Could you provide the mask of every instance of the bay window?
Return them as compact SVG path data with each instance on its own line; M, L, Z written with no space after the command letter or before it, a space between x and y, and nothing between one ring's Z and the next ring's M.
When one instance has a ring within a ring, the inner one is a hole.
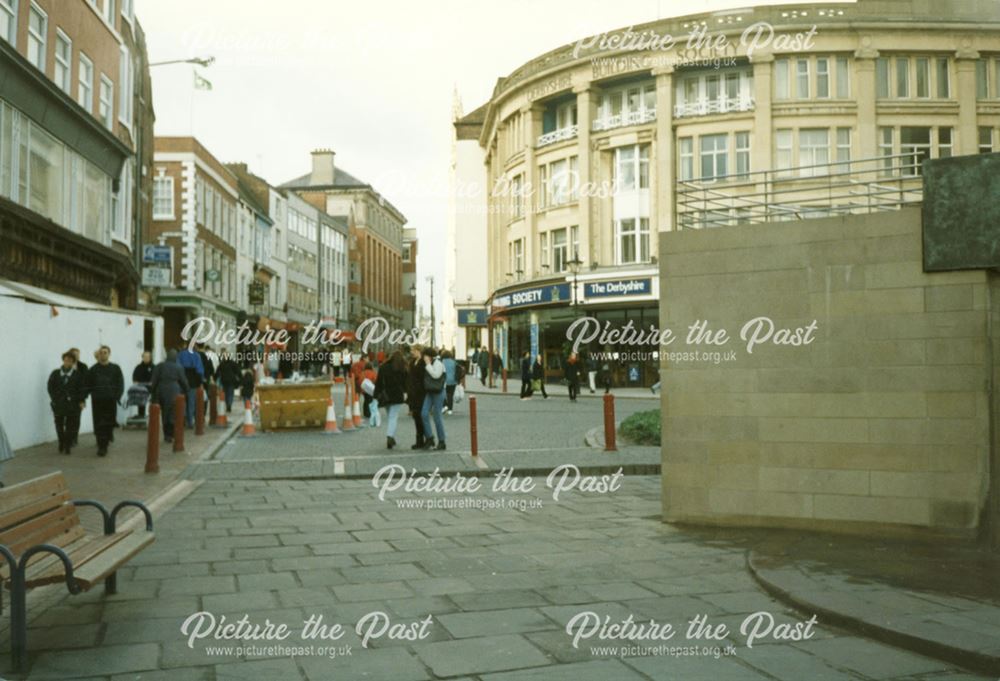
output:
M656 110L656 89L654 80L647 80L634 82L607 90L601 96L597 116L592 125L592 129L596 131L606 130L624 126L647 123L655 120Z
M690 74L676 80L674 113L676 117L696 116L738 111L747 111L753 109L752 71L747 68L725 70Z

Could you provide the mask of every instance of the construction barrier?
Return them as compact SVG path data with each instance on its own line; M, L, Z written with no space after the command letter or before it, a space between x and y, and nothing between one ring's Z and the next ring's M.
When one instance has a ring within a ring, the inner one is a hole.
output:
M251 402L248 398L245 402L245 408L243 425L241 435L243 437L251 437L256 435L256 431L253 416L253 407Z
M325 434L338 434L341 432L337 424L334 403L331 390L331 395L328 400L326 419L324 430Z
M351 391L352 381L346 379L345 381L344 420L342 430L346 432L354 430L354 423L352 414Z
M217 386L215 390L217 398L216 402L217 404L215 420L213 422L216 427L228 427L228 419L225 398L225 392L221 386Z

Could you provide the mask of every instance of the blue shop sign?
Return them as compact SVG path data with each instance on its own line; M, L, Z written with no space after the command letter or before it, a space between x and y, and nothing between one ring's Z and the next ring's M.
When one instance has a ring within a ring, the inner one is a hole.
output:
M569 304L571 300L571 286L568 282L524 289L493 297L492 306L494 310L502 308L509 309L557 303L564 303Z
M585 298L614 297L648 295L652 294L652 278L635 278L584 283Z
M459 326L487 326L488 315L485 308L480 309L462 309L458 310L458 322Z

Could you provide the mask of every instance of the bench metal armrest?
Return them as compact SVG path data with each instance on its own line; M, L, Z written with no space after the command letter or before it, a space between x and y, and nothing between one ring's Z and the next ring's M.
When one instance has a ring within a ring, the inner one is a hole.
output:
M37 553L51 553L60 559L64 567L67 587L70 593L74 595L80 593L81 589L75 579L73 566L71 560L64 550L59 547L49 544L40 544L32 547L27 550L21 555L18 567L19 577L23 586L24 575L28 560Z
M86 499L84 500L73 500L72 502L74 506L86 506L96 508L101 512L103 519L103 530L105 535L114 533L114 526L112 517L106 507L98 501Z
M147 507L141 502L133 500L125 500L117 504L112 510L110 514L110 530L109 534L116 531L116 519L117 515L123 508L130 507L134 507L140 509L145 516L146 524L146 531L153 532L153 519L151 513Z

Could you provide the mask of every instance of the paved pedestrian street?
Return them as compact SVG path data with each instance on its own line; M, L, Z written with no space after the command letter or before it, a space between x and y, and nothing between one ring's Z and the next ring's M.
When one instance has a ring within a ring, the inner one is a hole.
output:
M690 681L700 679L910 679L958 681L975 678L934 660L838 632L817 623L807 641L778 640L760 629L751 649L738 627L750 614L764 612L785 632L810 616L790 611L760 590L745 569L746 542L665 525L659 521L660 479L656 476L626 476L616 491L564 492L556 502L544 478L536 477L531 492L493 492L493 479L482 479L482 489L460 493L384 491L367 480L208 480L157 522L157 541L119 573L119 594L107 598L99 589L67 600L35 617L29 633L33 679L144 680L340 680L418 681L424 679L481 679L485 681L651 679ZM606 617L614 624L630 618L637 624L673 625L677 634L666 642L599 639L591 622ZM283 641L218 641L213 635L246 615L246 627L286 624L291 635ZM687 622L698 615L729 630L718 640L687 640ZM338 639L325 639L317 625L343 625ZM315 638L303 639L303 622L311 619ZM471 499L497 507L471 507Z

